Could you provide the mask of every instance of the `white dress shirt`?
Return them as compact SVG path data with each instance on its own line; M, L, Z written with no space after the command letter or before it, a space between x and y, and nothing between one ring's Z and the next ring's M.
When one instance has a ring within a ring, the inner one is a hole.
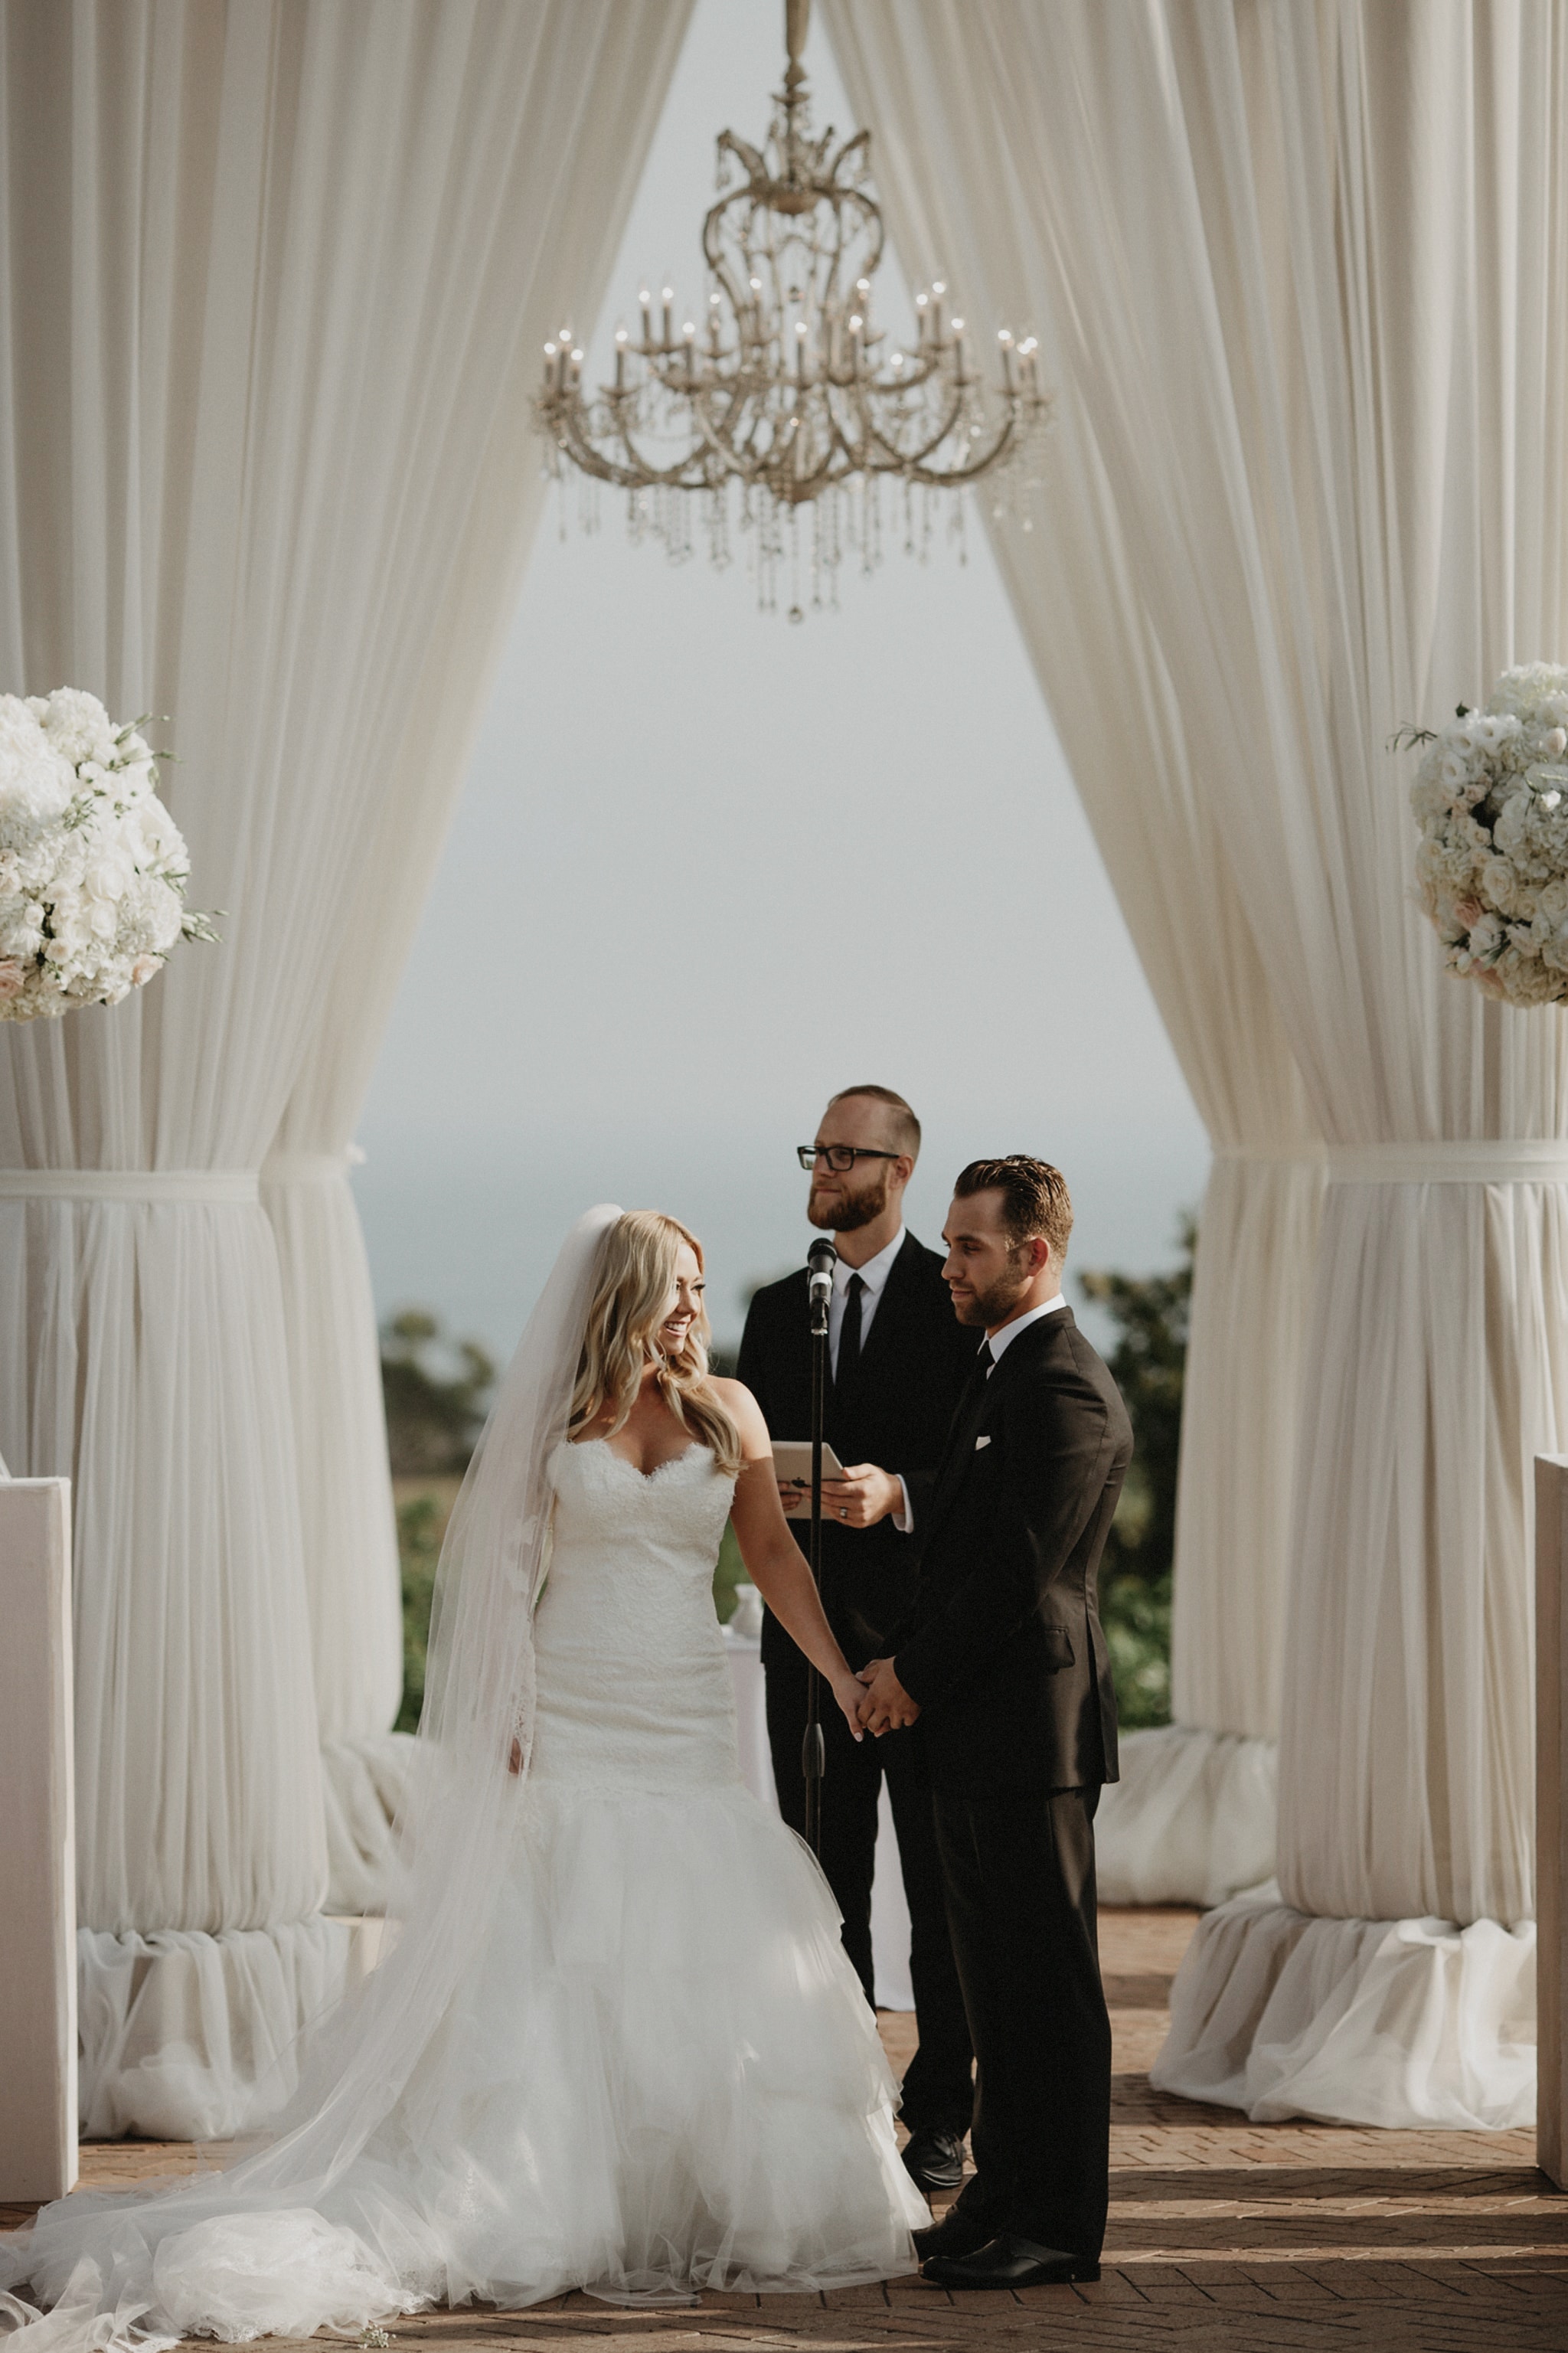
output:
M1004 1352L1016 1337L1030 1325L1067 1306L1065 1296L1058 1292L1051 1300L1005 1324L987 1337L993 1361L986 1373L988 1380ZM903 1489L903 1507L901 1512L894 1514L894 1525L902 1533L912 1533L912 1512L907 1488L900 1477L900 1485Z
M841 1257L836 1261L833 1272L833 1289L829 1307L829 1353L833 1374L837 1379L840 1337L847 1308L850 1278L858 1273L865 1288L860 1300L861 1347L863 1354L876 1311L892 1267L908 1235L902 1224L893 1240L863 1266L852 1269ZM903 1508L892 1515L894 1526L905 1534L913 1526L909 1494L901 1473L893 1473L899 1479Z
M1068 1303L1064 1295L1059 1293L1045 1303L1005 1324L987 1337L993 1361L987 1372L987 1379L1006 1348L1021 1333L1044 1317L1065 1308Z
M862 1352L866 1344L879 1300L895 1261L908 1235L902 1224L893 1240L859 1269L851 1267L840 1257L833 1269L833 1288L829 1309L829 1353L834 1376L837 1379L840 1339L847 1301L850 1279L857 1272L865 1287L860 1304Z

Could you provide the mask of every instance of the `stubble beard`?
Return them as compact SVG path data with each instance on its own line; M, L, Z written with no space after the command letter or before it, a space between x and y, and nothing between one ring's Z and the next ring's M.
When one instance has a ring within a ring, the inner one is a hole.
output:
M814 1196L808 1198L807 1220L820 1229L846 1233L861 1229L880 1216L889 1204L891 1179L889 1164L884 1163L879 1182L863 1194L847 1196L837 1204L818 1203Z
M1004 1323L1016 1311L1027 1285L1027 1282L1001 1277L984 1291L975 1291L966 1311L954 1305L958 1321L967 1326L993 1329Z

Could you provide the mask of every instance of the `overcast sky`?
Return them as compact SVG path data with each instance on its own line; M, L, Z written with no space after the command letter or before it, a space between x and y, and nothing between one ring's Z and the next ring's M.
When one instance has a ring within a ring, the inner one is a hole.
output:
M903 1092L925 1123L926 1145L908 1201L910 1226L934 1242L956 1169L980 1153L1030 1150L1065 1169L1078 1210L1072 1264L1142 1271L1171 1263L1180 1210L1197 1202L1207 1164L1205 1141L1110 892L978 522L971 518L966 566L942 551L924 566L892 550L873 579L847 578L841 612L796 625L759 614L742 564L723 575L627 544L621 509L608 497L596 537L548 510L460 806L391 1023L359 1133L368 1160L355 1176L381 1311L416 1302L500 1351L510 1350L567 1223L593 1200L668 1208L704 1238L715 1332L738 1336L742 1291L804 1256L805 1181L793 1156L838 1086L874 1080ZM700 0L610 287L603 339L649 280L700 294L697 234L713 187L713 139L723 126L760 138L782 66L778 0ZM824 34L815 26L808 57L818 127L849 118Z

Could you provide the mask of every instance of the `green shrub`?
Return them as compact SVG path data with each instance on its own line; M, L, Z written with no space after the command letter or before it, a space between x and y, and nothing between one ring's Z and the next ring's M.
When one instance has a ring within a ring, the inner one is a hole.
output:
M1133 1425L1135 1451L1100 1566L1100 1613L1112 1659L1121 1722L1130 1730L1170 1722L1170 1655L1173 1546L1181 1420L1195 1237L1194 1222L1187 1218L1182 1227L1183 1259L1172 1272L1142 1278L1090 1271L1080 1278L1085 1295L1106 1309L1120 1331L1108 1365L1122 1393Z
M1100 1586L1100 1616L1111 1658L1121 1729L1126 1731L1164 1725L1170 1721L1172 1577L1168 1575L1152 1585L1134 1576L1116 1576Z
M735 1588L738 1583L749 1581L732 1524L726 1522L713 1580L713 1594L716 1611L721 1623L727 1623L733 1614L736 1605Z

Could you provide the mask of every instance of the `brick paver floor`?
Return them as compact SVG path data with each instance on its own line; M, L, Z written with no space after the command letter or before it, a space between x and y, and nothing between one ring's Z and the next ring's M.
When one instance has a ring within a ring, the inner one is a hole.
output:
M1531 2134L1387 2133L1296 2124L1254 2126L1232 2112L1160 2097L1145 2074L1164 2030L1168 1985L1194 1923L1190 1912L1108 1913L1101 1943L1116 2038L1110 2221L1103 2277L1096 2286L956 2296L911 2280L817 2297L707 2296L692 2309L628 2312L576 2295L519 2315L471 2309L405 2320L390 2332L397 2353L496 2353L507 2346L580 2353L758 2353L795 2347L819 2353L976 2353L982 2348L1081 2348L1083 2353L1153 2353L1178 2346L1196 2353L1341 2353L1341 2348L1410 2353L1568 2353L1568 2203L1534 2168ZM83 2185L108 2186L190 2161L184 2153L149 2144L100 2144L83 2149ZM882 2031L897 2065L910 2054L912 2020L885 2013ZM0 2210L0 2222L22 2221L25 2211Z

